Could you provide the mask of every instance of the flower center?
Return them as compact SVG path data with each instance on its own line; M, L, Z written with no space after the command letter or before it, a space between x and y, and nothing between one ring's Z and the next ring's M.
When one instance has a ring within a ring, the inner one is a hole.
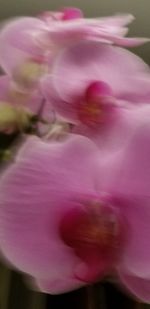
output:
M80 121L86 125L91 126L95 126L95 125L104 123L108 118L112 112L112 110L114 103L114 99L112 91L108 84L102 81L98 81L90 84L88 88L86 90L84 96L78 105L78 117Z
M116 214L113 208L108 205L104 205L99 202L96 203L92 201L87 204L86 208L78 208L72 210L66 214L61 222L60 227L60 233L61 237L66 244L74 250L75 255L79 257L89 268L89 273L85 275L82 279L86 281L94 280L98 277L107 273L108 274L111 269L118 258L118 252L121 244L122 238L122 229L120 223L120 219Z
M81 122L87 125L93 125L102 121L103 113L103 109L101 105L100 107L100 102L92 101L85 101L82 105L82 102L79 106L78 111L78 117Z

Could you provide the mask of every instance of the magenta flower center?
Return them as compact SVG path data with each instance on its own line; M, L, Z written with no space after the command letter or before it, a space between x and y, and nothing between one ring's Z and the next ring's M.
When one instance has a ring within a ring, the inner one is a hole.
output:
M100 107L100 102L92 101L86 101L82 103L81 103L78 108L78 117L81 122L88 125L92 125L97 123L101 121L102 120L102 116L103 112L101 105Z
M104 123L107 118L107 114L108 116L110 114L110 110L112 110L112 104L114 101L114 99L112 91L108 84L104 83L106 82L99 81L98 82L94 82L90 84L90 85L86 90L84 96L81 100L78 105L78 119L83 123L89 126L92 126L97 124Z
M66 214L61 222L60 227L60 233L61 237L66 244L73 249L75 254L88 266L89 270L84 276L81 276L83 281L92 281L96 279L109 273L118 258L118 252L120 248L122 237L122 233L121 228L120 221L114 212L112 208L108 207L103 207L100 203L90 202L85 209L74 209Z

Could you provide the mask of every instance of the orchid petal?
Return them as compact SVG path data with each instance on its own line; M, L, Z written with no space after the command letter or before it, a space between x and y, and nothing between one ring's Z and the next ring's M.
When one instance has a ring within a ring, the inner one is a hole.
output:
M143 279L139 277L135 277L129 274L119 273L120 280L123 286L126 287L127 291L128 289L133 297L133 294L137 299L139 301L145 303L150 303L150 280Z
M44 292L45 293L52 294L52 295L64 293L69 291L74 290L83 286L84 284L80 281L76 279L66 278L61 278L53 280L40 279L36 279L35 282L40 291Z
M69 279L73 277L75 267L80 263L80 259L75 256L70 248L63 243L59 235L58 229L58 225L61 218L67 210L75 207L82 207L79 201L84 194L96 195L95 178L95 174L98 170L95 165L95 158L98 154L97 148L88 138L73 135L63 143L54 142L50 144L41 141L37 138L29 138L22 150L19 153L15 163L4 175L1 181L0 193L1 197L0 220L0 237L1 247L5 257L14 265L21 270L26 272L37 278L42 278L54 280L65 277ZM20 198L21 200L21 209L20 206Z
M112 162L109 158L104 165L105 174L107 179L103 179L103 186L102 190L106 191L116 197L116 202L121 209L122 214L127 222L128 230L128 240L123 255L121 264L118 266L121 272L125 273L129 273L134 276L140 277L144 279L150 279L150 270L149 266L150 254L149 240L148 236L150 232L150 227L149 223L150 219L150 167L149 163L150 149L150 125L149 121L150 113L150 109L147 105L140 108L133 114L132 121L130 125L130 135L124 148L118 152L116 156L112 157ZM109 178L107 173L109 169Z
M11 75L13 70L27 59L41 55L41 52L37 44L34 44L34 40L32 36L33 35L30 35L31 30L34 31L39 29L43 26L43 22L38 19L30 17L24 17L20 18L17 18L9 22L6 25L5 24L1 30L0 35L0 64L4 71L9 74Z
M103 81L110 85L116 97L121 97L122 93L128 92L128 86L131 90L131 81L133 86L133 92L132 97L136 91L135 86L138 80L137 92L140 93L139 88L141 76L149 76L150 71L149 68L141 59L130 52L117 47L113 47L98 43L92 42L84 42L86 43L81 43L69 48L62 52L55 63L53 71L52 80L53 86L60 99L68 102L78 95L79 97L91 81ZM141 98L143 94L143 100L149 91L149 83L146 81L147 88L141 88ZM141 80L142 85L145 83Z

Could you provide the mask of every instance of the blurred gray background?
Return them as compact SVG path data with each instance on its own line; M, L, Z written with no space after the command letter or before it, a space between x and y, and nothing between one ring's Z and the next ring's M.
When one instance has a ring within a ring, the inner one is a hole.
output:
M21 15L34 15L40 12L40 11L49 9L52 10L57 10L65 6L76 6L80 8L84 11L86 16L102 16L109 15L117 13L132 13L136 18L136 19L130 28L131 28L129 35L141 36L150 37L150 0L0 0L0 16L1 20L12 16ZM149 63L150 63L150 43L140 47L133 49Z

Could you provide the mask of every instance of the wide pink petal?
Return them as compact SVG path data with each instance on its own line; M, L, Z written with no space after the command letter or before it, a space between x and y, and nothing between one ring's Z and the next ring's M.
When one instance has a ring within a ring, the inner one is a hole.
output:
M123 47L136 47L144 44L149 42L150 40L149 38L131 38L129 37L125 38L114 36L112 39L113 43L116 45Z
M98 19L99 21L102 25L118 27L118 28L121 27L125 26L132 22L134 20L134 16L131 14L118 14L110 16L102 17Z
M134 46L142 44L148 41L147 39L124 39L123 36L125 36L128 31L126 25L133 20L133 16L129 14L125 15L118 15L99 18L90 19L84 18L78 18L78 12L77 15L77 19L75 13L75 19L71 18L66 19L64 24L63 16L59 18L59 22L58 24L57 19L52 21L50 17L49 28L48 26L47 31L41 32L39 39L41 42L43 41L55 44L55 46L59 48L69 44L69 45L73 43L78 42L82 40L91 40L113 44L117 44L121 46L123 45L128 46Z
M135 109L130 107L126 104L128 106L121 106L121 104L120 104L114 117L110 123L107 121L103 126L99 126L94 130L93 130L89 127L82 124L77 125L72 129L74 133L83 135L88 137L94 141L102 152L103 152L103 155L107 158L117 151L125 147L128 142L130 138L130 134L132 125L131 126L132 119L131 115L134 113ZM107 176L110 173L108 172Z
M112 183L112 188L116 189L116 185L115 181L119 181L119 185L117 189L119 194L124 192L128 195L140 197L144 196L145 197L149 197L150 193L149 192L150 167L149 162L150 146L149 142L150 136L149 131L150 133L150 125L149 121L150 113L150 106L145 104L144 104L137 108L131 113L130 126L130 130L131 134L130 135L125 149L121 153L120 151L117 167L117 172L115 176L114 183L114 187ZM123 175L120 181L117 177L122 173ZM128 114L130 118L130 111ZM134 177L130 177L131 174Z
M148 74L141 74L141 75L134 78L134 82L131 78L131 80L129 80L127 89L123 90L119 97L121 100L136 103L148 103L149 105L150 99L150 93L149 89L150 83L150 76L148 71Z
M52 294L59 294L64 293L69 291L74 290L83 286L84 284L80 281L74 278L63 278L58 277L60 278L53 280L40 279L36 279L35 284L36 282L37 288L41 291L45 293Z
M107 26L107 25L112 27L112 29L114 29L113 27L119 28L125 26L129 24L134 20L134 16L131 14L117 14L113 16L110 16L102 17L99 19L103 25Z
M61 100L70 102L82 94L86 87L93 81L102 81L108 83L112 89L116 97L120 98L122 94L128 93L128 87L130 90L130 96L134 97L134 93L136 95L137 90L143 100L149 91L149 85L146 80L146 85L143 92L143 84L144 74L149 76L150 72L149 68L141 59L130 52L122 49L94 42L84 42L71 47L62 52L55 63L52 76L53 88ZM131 88L131 83L133 87L133 92ZM140 87L140 79L141 83L142 87ZM143 77L141 81L141 76Z
M23 17L21 18L17 18L11 21L10 21L3 26L0 33L0 65L5 72L9 74L11 74L14 69L24 61L30 57L35 57L41 55L41 51L39 47L34 42L34 38L31 34L31 32L36 30L36 31L43 26L43 22L36 18L28 17Z
M115 203L119 206L127 224L127 241L122 258L122 262L118 267L124 274L129 272L134 276L138 276L146 279L150 279L150 247L148 234L150 234L150 163L149 159L150 155L150 124L149 120L150 114L150 106L144 106L138 110L135 118L132 118L132 126L130 126L130 135L123 149L115 156L111 160L106 158L106 162L103 163L105 174L101 189L108 192L116 197Z
M72 278L74 272L80 261L73 253L72 250L61 241L58 231L58 225L61 218L66 210L76 207L82 207L79 201L85 195L93 195L97 194L95 181L98 168L96 161L97 153L97 148L88 138L73 135L63 143L54 142L50 144L41 141L37 138L30 138L18 155L16 161L8 170L1 179L0 190L0 199L1 203L0 214L0 241L3 254L12 264L21 270L39 278L43 278L53 280L65 277Z
M139 277L133 276L129 274L119 273L120 280L123 286L126 287L129 292L137 298L137 300L141 301L141 302L150 304L150 280L143 279Z
M60 117L61 116L64 120L75 124L79 122L76 112L73 105L66 101L63 101L58 95L53 84L52 77L52 75L46 75L42 80L40 84L42 95L43 93L43 96L47 102L47 105L51 106L54 110L57 115L58 113L58 117Z
M112 39L113 35L108 34L106 30L101 29L101 27L99 31L99 22L98 25L98 30L96 26L97 25L97 21L89 20L89 25L85 24L88 22L84 19L82 19L75 21L60 21L59 23L56 21L52 23L50 23L50 27L44 28L41 29L41 31L33 32L34 36L35 35L37 46L45 48L53 52L53 56L54 55L65 47L74 45L76 43L83 41L88 41L90 40L97 41L109 44L112 44Z

